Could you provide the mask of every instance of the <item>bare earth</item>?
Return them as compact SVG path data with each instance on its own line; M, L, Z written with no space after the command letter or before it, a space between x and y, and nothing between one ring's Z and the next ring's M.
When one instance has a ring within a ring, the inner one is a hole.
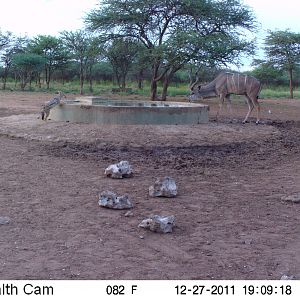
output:
M50 94L0 92L0 217L10 217L10 224L0 225L0 279L280 279L283 274L292 275L300 279L300 204L283 201L281 197L300 192L300 100L261 100L264 124L256 126L251 118L251 124L242 125L241 121L248 109L243 102L237 102L233 108L235 119L231 124L224 109L222 120L218 123L214 121L218 102L212 100L210 110L211 123L204 125L182 126L103 126L63 123L50 121L44 122L37 118L41 103L51 98ZM111 190L121 194L129 194L135 207L132 216L126 218L125 211L115 211L98 207L98 194L105 190ZM137 227L141 220L153 214L176 215L176 226L171 234L157 234ZM148 189L157 177L170 176L176 180L179 192L178 198L170 199L148 197ZM104 176L104 170L109 164L128 159L135 171L133 179L113 180Z

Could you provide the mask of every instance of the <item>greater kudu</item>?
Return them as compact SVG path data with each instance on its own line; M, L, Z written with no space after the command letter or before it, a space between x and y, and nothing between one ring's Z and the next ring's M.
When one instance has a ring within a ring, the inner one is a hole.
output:
M197 85L197 81L193 83L190 87L191 93L189 97L190 102L200 98L220 97L219 109L217 115L217 119L223 105L225 98L230 102L230 94L245 95L248 103L249 109L243 122L246 123L254 107L256 107L257 113L257 118L256 123L258 124L260 120L260 106L258 102L258 96L261 90L261 83L255 78L251 76L238 73L226 73L228 72L219 74L212 82L205 85Z

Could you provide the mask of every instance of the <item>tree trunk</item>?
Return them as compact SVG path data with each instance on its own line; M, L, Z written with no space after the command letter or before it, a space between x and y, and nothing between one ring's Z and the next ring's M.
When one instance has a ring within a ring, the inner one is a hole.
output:
M89 83L89 89L90 93L93 93L93 81L91 77L90 76Z
M23 74L20 79L20 86L22 91L26 90L25 89L26 84L26 80Z
M293 99L293 70L291 69L289 69L290 84L290 98Z
M65 85L65 77L64 70L61 70L61 75L62 85Z
M47 70L47 66L45 64L44 68L45 78L46 84L47 82L48 74Z
M3 78L3 84L2 89L5 90L6 90L6 85L8 74L6 73L9 73L5 70Z
M122 82L121 87L124 91L126 87L126 75L123 74L122 77Z
M121 77L117 69L114 70L115 79L117 82L118 87L121 88ZM113 83L114 85L114 82Z
M15 83L15 89L17 87L18 77L17 73L15 71L14 75Z
M138 89L141 89L139 90L143 89L143 70L140 70L138 76Z
M47 90L49 90L50 86L50 73L48 76L48 79L46 83L47 87Z
M46 87L48 91L50 89L51 75L52 75L51 72L51 67L50 65L46 65L45 70L45 75Z
M3 84L2 89L5 90L6 90L6 78L3 78Z
M152 79L151 84L151 101L156 101L157 99L157 83L156 81Z
M38 86L41 90L41 74L39 74L38 77Z
M156 78L158 77L159 64L157 63L153 65L152 69L153 69L152 73L151 86L151 101L156 101L157 99L157 82Z
M90 69L89 82L89 90L91 94L93 91L93 83L92 72Z
M84 62L80 61L80 95L83 95L83 90L84 80L84 76L83 71L84 73L83 67L83 63Z
M164 77L163 78L163 84L162 97L161 101L166 101L167 97L167 93L170 82L174 75L181 67L175 67L177 68L172 68L168 71L166 73Z
M92 66L90 63L89 66L87 68L87 81L89 85L89 92L92 93L93 93L93 85L92 70Z
M32 84L33 76L31 72L29 75L29 87L30 91L32 88Z
M166 101L167 97L167 91L169 86L170 80L169 76L166 74L165 78L164 76L163 84L163 88L162 92L161 101Z

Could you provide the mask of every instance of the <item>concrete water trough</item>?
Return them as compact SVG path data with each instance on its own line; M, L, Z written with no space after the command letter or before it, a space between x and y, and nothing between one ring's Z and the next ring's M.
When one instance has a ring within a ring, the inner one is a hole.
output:
M51 110L50 119L60 121L83 123L112 124L191 124L208 123L208 113L209 107L206 105L192 103L156 101L119 100L110 100L93 97L84 97L73 100L65 101Z

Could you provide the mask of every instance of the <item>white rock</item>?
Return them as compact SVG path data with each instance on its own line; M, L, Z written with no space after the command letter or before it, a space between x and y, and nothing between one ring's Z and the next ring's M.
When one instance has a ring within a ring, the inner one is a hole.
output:
M282 197L281 199L284 201L286 201L296 203L300 203L300 192L298 193L297 193L287 196Z
M131 177L133 173L132 168L128 161L121 161L117 164L113 164L106 168L105 170L105 174L108 178L109 177L116 179L119 179L124 178Z
M164 177L162 180L158 179L155 181L154 185L149 187L149 195L152 197L175 197L177 194L177 187L174 179L170 177Z
M134 215L132 211L129 211L125 213L124 216L127 217L132 217Z
M282 280L293 280L296 278L292 275L288 275L284 274L285 275L281 275L283 276L279 279Z
M103 207L114 209L129 209L133 208L133 206L127 195L117 196L114 192L108 191L103 191L100 195L100 200L99 198L98 204Z
M175 218L173 215L169 216L165 216L153 215L154 216L150 216L150 218L144 219L138 226L147 229L151 230L150 231L162 233L168 233L172 232L173 227L175 224Z
M4 225L10 223L10 218L6 217L1 217L0 215L0 225Z

